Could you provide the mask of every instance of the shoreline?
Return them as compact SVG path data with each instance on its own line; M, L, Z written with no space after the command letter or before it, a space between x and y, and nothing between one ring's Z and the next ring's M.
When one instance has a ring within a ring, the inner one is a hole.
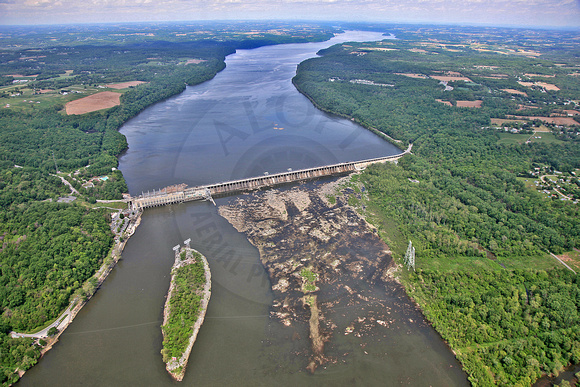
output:
M193 326L193 330L189 339L188 345L179 359L173 358L166 362L166 369L172 378L177 381L182 381L188 364L188 360L200 329L204 321L211 294L211 274L208 262L205 256L196 250L189 247L183 247L180 249L175 250L175 261L171 270L171 280L163 312L162 334L164 339L166 335L163 327L168 323L170 315L170 301L175 289L175 270L181 267L194 263L195 261L194 253L198 254L203 264L204 268L205 283L202 291L203 297L200 303L199 314ZM182 252L186 252L186 259L182 260L179 258Z
M334 115L351 121L359 125L365 129L368 130L376 135L380 138L386 141L400 149L404 151L401 147L402 145L408 144L402 140L398 140L379 130L375 128L369 126L362 122L356 119L345 114L338 113L320 106L313 98L299 87L293 77L291 81L295 88L299 93L307 98L313 105L317 109L328 114Z
M73 321L76 316L99 289L118 262L122 257L122 253L127 242L134 233L140 224L143 211L138 211L131 218L125 230L119 235L115 243L110 250L111 262L108 262L108 256L104 258L103 263L95 273L83 285L89 284L92 278L98 278L93 291L85 295L86 297L83 301L82 296L78 295L72 300L67 308L55 319L53 323L35 333L28 334L24 333L12 332L9 334L14 338L33 338L39 340L46 340L47 344L40 350L40 359L57 343L60 336ZM52 336L48 336L48 330L54 327L58 330L56 334ZM16 370L20 378L24 375L26 371ZM126 237L121 241L122 235Z

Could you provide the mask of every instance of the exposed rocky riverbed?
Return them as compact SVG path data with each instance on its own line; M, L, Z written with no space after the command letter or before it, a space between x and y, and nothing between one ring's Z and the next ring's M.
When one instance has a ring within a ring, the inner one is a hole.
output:
M256 192L233 199L225 206L220 206L219 212L239 231L245 234L259 250L262 263L268 271L275 298L271 316L289 328L291 341L304 340L300 332L309 336L308 350L300 353L308 357L306 368L311 372L328 362L345 362L353 345L364 347L371 341L388 340L389 328L394 321L405 316L406 322L423 325L424 321L417 321L418 311L405 295L400 285L391 278L394 267L389 248L378 236L374 229L347 203L348 195L356 193L342 185L349 177L331 181L308 183L293 187ZM335 340L348 335L358 338L346 345L344 340ZM391 329L399 329L408 325L398 322Z

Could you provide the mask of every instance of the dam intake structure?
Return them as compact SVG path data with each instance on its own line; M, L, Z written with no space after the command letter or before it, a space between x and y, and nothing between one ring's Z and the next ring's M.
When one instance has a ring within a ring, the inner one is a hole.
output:
M131 207L137 209L141 209L185 202L201 200L209 200L213 202L213 197L220 196L227 196L235 193L260 189L300 181L304 181L321 177L347 174L352 172L364 170L368 165L397 160L411 151L412 145L411 143L406 150L400 154L358 161L348 162L316 167L298 170L247 178L195 187L188 187L184 184L169 187L156 191L144 193L136 197L126 197Z

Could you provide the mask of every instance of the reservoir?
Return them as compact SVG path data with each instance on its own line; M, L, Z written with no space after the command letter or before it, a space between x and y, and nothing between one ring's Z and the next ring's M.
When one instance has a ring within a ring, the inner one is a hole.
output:
M313 386L364 385L461 386L469 383L453 355L434 330L427 324L400 287L382 292L385 303L392 305L390 326L377 329L377 335L360 338L338 335L328 354L341 360L321 366L313 375L306 370L308 345L300 328L285 326L271 317L273 295L268 276L260 261L258 250L218 214L218 209L208 201L148 209L143 215L141 224L126 246L122 259L93 298L81 311L54 347L19 382L25 386L144 386L176 385L165 370L160 353L162 312L174 257L172 247L191 237L191 246L207 257L212 273L212 294L205 320L193 349L182 386L263 385ZM340 42L383 40L385 36L371 32L346 32L326 42L272 46L240 51L226 58L227 68L210 81L187 89L179 95L152 106L124 125L121 131L128 138L129 148L119 161L132 195L183 182L191 186L342 162L397 154L400 150L350 121L318 111L290 83L299 62L315 56L319 50ZM217 206L228 204L233 198L216 199Z

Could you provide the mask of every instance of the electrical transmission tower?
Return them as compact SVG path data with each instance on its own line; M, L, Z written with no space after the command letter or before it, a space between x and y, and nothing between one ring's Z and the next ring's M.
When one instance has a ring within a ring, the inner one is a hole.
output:
M407 250L404 259L404 263L410 271L411 267L415 272L415 249L412 245L412 241L409 241L408 249Z

